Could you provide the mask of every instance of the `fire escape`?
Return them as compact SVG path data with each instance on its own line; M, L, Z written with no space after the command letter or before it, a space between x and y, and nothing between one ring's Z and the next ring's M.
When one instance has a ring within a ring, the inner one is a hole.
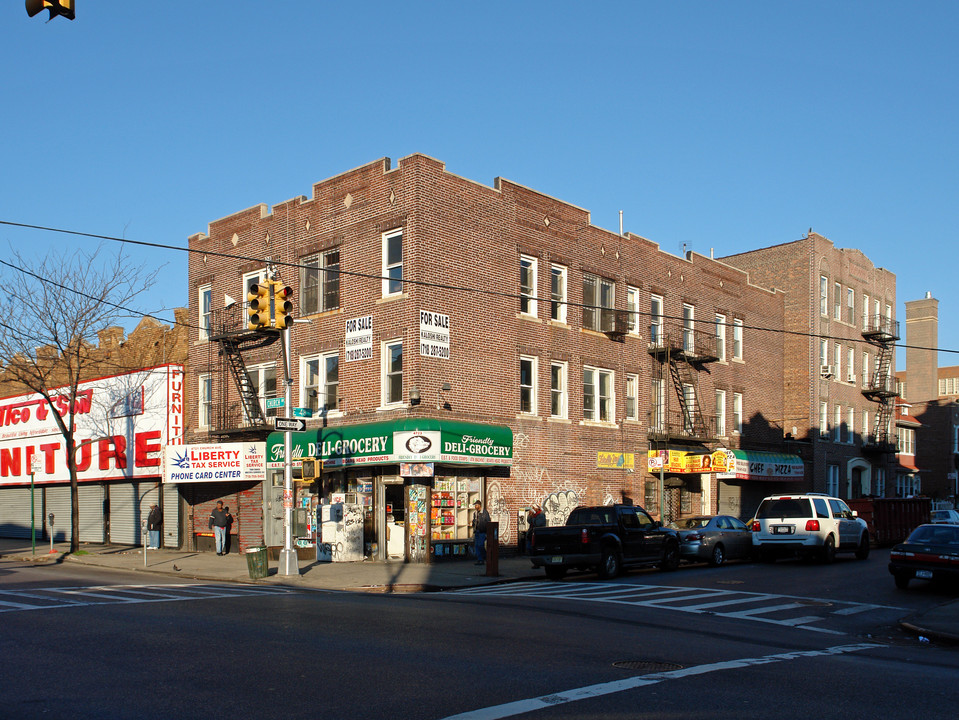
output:
M651 442L667 444L672 441L703 443L714 442L715 436L708 418L702 413L699 401L699 374L704 364L719 360L718 340L715 335L685 327L679 327L663 331L661 326L654 326L648 347L649 354L659 361L659 376L662 398L653 397L654 407L651 413L648 436ZM672 385L672 392L666 389L668 385Z
M878 452L890 453L895 452L896 446L891 429L891 420L894 413L895 399L898 395L891 370L895 344L899 339L898 322L881 315L875 315L870 317L862 333L863 338L878 349L875 369L862 393L868 400L878 403L874 433L869 442L864 442L863 449Z
M263 432L271 429L260 402L257 385L253 380L244 361L244 354L273 344L280 339L280 331L272 328L249 329L247 316L242 304L236 303L212 313L209 335L209 369L216 368L210 419L210 434L222 438L241 435L263 436ZM239 393L239 403L229 400L229 375Z

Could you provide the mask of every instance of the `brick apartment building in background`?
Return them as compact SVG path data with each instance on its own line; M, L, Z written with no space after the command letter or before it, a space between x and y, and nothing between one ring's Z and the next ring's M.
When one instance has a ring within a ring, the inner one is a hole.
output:
M401 159L395 169L385 158L315 184L310 198L298 196L269 208L261 204L210 223L208 232L190 237L190 309L194 321L187 375L196 385L197 404L190 408L188 443L258 439L267 441L267 479L180 488L198 512L216 497L232 497L239 508L240 544L281 545L282 435L270 432L273 414L291 415L268 400L283 394L283 364L275 334L246 331L247 291L271 272L293 289L298 323L291 329L293 405L314 410L305 433L294 433L293 458L323 460L322 477L295 482L295 507L345 500L363 507L365 549L376 558L459 554L468 539L469 507L479 498L499 523L502 543L517 542L527 507L541 503L551 524L560 524L577 503L635 502L668 520L687 514L722 511L748 517L765 493L812 484L813 478L784 441L783 411L784 294L771 283L753 284L745 271L692 252L677 258L643 237L594 227L587 211L502 179L487 187L449 173L441 162L419 154ZM889 303L891 289L875 294Z
M809 489L847 498L894 495L891 483L895 476L895 384L892 376L895 342L898 338L895 274L877 267L859 250L836 248L831 241L811 231L806 236L793 242L724 257L722 261L747 271L753 283L780 289L785 293L785 330L783 375L784 411L781 421L791 441L789 445L801 455L808 469Z

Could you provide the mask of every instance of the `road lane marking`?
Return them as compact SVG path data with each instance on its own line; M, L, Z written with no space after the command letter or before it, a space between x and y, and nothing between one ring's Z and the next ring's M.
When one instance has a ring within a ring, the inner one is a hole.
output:
M831 647L823 650L799 651L706 664L683 669L633 677L617 681L592 685L528 699L520 700L449 716L442 720L496 720L553 707L564 704L639 688L664 682L721 671L740 669L747 667L809 658L844 654L884 647L871 642Z

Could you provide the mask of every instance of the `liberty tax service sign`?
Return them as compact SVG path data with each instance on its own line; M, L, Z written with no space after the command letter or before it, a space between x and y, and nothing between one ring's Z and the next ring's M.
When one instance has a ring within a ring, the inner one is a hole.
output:
M50 390L52 404L37 393L0 399L0 486L30 485L31 465L37 464L36 483L69 483L65 441L56 422L57 415L66 420L73 415L77 445L76 458L79 482L148 478L155 478L161 474L163 447L183 441L183 366L164 365L124 374L90 380L79 384L76 397L71 405L68 387Z
M163 481L169 483L225 482L253 482L265 480L265 442L245 442L243 443L227 443L169 446L165 450Z

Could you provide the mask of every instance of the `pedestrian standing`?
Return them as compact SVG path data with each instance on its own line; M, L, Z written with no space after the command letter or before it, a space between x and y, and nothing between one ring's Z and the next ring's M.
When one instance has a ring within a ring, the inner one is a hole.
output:
M230 517L229 513L224 507L223 501L219 500L209 518L209 526L214 532L217 556L225 555L226 541L226 536Z
M477 559L475 564L480 565L484 564L486 560L486 550L487 526L490 521L490 517L488 511L482 509L482 501L476 500L474 504L474 512L472 522L472 527L474 535L474 546Z
M150 507L150 511L147 520L147 527L149 536L148 549L159 549L160 541L160 534L162 523L162 511L155 502Z
M526 540L527 554L531 552L533 532L538 527L545 527L547 524L546 517L539 504L534 503L531 508L527 516L528 527Z

